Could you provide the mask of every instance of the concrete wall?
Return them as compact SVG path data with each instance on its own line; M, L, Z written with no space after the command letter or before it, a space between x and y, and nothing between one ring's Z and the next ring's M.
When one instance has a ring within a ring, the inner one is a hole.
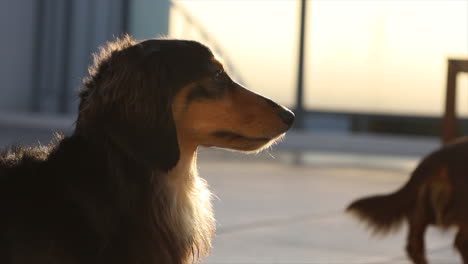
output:
M91 54L97 50L99 46L127 31L138 39L149 38L168 34L170 0L16 0L14 1L0 1L0 34L2 38L0 45L0 112L75 113L77 108L77 92L92 60Z
M96 51L99 46L119 35L124 31L124 18L127 12L124 0L77 0L71 1L49 0L41 0L44 5L38 23L41 36L37 41L37 45L40 52L37 59L35 72L37 73L35 78L37 82L36 93L33 97L32 111L67 113L76 111L77 105L77 91L81 85L81 80L87 73L87 67L92 61L91 53Z
M2 39L0 43L0 111L4 110L15 111L24 111L28 109L31 101L31 87L32 79L35 29L37 0L19 0L17 1L0 1L0 35Z
M130 3L129 32L137 39L144 39L167 35L169 28L169 22L170 0L132 0Z

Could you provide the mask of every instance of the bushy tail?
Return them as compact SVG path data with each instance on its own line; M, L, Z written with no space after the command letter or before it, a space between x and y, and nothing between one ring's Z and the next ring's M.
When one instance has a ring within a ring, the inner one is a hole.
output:
M379 195L362 198L351 203L346 210L356 216L370 227L374 233L385 234L398 228L404 219L404 217L411 208L412 203L411 194L406 192L404 188L394 193L386 195Z
M374 233L386 234L397 229L414 206L419 188L428 178L440 165L440 152L435 152L423 159L413 172L408 182L400 189L393 193L385 195L379 195L367 197L354 201L347 207L346 211L356 215L359 219L368 224Z

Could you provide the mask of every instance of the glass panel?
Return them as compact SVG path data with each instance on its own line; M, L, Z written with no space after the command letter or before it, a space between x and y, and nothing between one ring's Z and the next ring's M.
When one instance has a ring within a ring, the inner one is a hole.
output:
M305 102L308 109L339 111L428 115L440 115L444 109L447 56L468 56L468 1L454 1L412 0L402 1L386 0L372 1L342 0L324 1L319 0L309 2L309 34L306 64L306 81ZM459 82L460 91L465 90L458 98L463 103L462 107L466 109L468 102L467 90L468 84L466 77L461 76Z

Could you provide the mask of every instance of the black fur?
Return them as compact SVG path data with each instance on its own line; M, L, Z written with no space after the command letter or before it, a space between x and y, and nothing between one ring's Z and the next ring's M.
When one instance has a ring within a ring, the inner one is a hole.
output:
M33 264L60 263L64 264L93 263L131 264L182 263L188 251L193 252L194 248L187 248L187 242L182 242L160 217L168 211L168 196L163 184L167 171L174 167L179 158L177 135L171 113L171 101L180 88L192 80L206 74L208 61L214 57L205 46L193 41L165 40L150 40L138 43L126 36L107 45L95 57L95 61L80 93L79 115L74 133L46 147L27 148L23 147L11 148L0 154L0 264Z

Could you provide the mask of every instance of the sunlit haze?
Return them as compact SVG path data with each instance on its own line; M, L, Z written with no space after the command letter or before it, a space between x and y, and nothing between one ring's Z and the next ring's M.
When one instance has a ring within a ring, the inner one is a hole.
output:
M310 110L317 110L432 115L441 115L444 100L447 57L468 57L468 0L410 0L404 1L382 0L377 1L335 0L308 1L308 14L305 74L305 105ZM194 39L219 45L222 49L222 53L234 67L249 88L290 106L294 105L296 87L299 13L299 1L231 0L193 0L189 1L176 1L171 11L170 24L170 36ZM459 76L459 113L468 116L468 75ZM190 14L192 22L188 23L181 9ZM198 31L197 27L208 33L208 40Z

